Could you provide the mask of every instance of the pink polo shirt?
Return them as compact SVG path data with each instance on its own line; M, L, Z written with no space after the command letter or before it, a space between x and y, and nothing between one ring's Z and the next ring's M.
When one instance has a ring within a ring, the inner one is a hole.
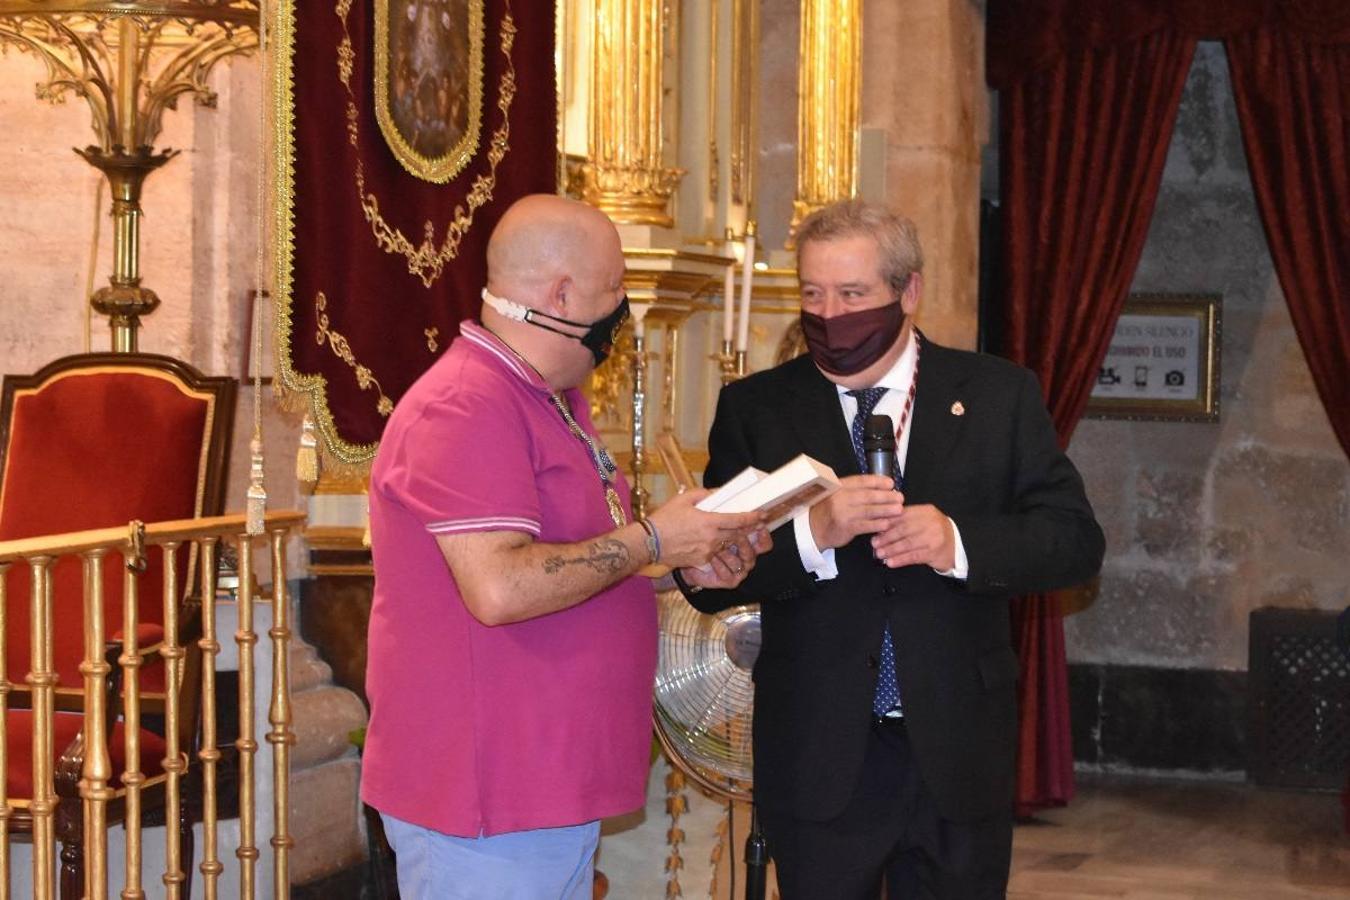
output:
M399 402L387 426L371 476L369 496L375 582L366 683L372 709L363 760L362 799L386 814L445 833L466 837L582 823L642 806L649 759L651 700L657 653L656 608L652 587L644 577L630 577L575 607L531 620L497 627L483 626L469 613L436 542L436 534L508 530L526 532L539 541L565 543L592 538L614 529L589 449L568 430L541 378L483 326L465 321L459 338ZM594 435L584 396L576 389L566 393L577 422ZM616 484L626 508L630 490L619 473Z

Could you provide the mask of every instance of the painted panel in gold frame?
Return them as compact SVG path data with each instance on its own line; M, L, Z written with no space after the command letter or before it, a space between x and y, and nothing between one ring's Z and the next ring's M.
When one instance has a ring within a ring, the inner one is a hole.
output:
M434 183L444 183L460 172L473 156L479 143L482 111L484 21L483 0L375 0L375 94L377 119L382 132L395 157L412 175Z

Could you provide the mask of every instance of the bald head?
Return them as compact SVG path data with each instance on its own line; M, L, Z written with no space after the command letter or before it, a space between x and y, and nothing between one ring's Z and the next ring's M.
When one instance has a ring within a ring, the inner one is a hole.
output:
M623 299L624 255L617 229L602 212L579 202L554 195L531 195L518 200L504 214L490 237L487 251L488 291L481 313L482 322L538 370L554 389L573 387L586 379L596 362L590 350L580 342L591 325L614 313ZM534 310L542 316L523 320L520 314L498 304L501 299Z
M542 286L561 276L573 275L576 269L607 250L619 246L617 232L607 217L596 209L583 203L556 195L538 194L521 198L505 212L491 235L487 250L488 286L496 293L512 296L519 302L532 307L531 297Z

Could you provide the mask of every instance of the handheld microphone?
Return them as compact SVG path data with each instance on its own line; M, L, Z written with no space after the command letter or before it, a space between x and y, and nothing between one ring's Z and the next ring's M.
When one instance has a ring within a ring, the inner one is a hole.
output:
M886 415L870 415L865 422L863 433L863 446L866 464L867 474L883 475L893 479L897 464L896 456L897 448L892 419Z

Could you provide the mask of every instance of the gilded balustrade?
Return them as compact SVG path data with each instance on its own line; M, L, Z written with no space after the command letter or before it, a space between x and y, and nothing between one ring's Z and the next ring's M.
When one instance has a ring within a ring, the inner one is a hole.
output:
M33 718L33 796L27 811L32 823L33 897L44 900L54 897L56 795L53 744L57 673L53 671L51 568L61 557L78 556L84 564L83 733L86 747L78 790L84 816L84 897L107 900L109 888L107 827L109 806L118 799L108 745L107 680L112 669L106 659L102 568L110 554L119 553L124 564L124 616L121 628L122 717L124 721L126 841L123 898L142 898L141 794L146 785L140 741L142 699L139 670L148 654L158 655L166 666L164 711L165 863L162 897L181 899L186 878L177 823L183 810L187 757L179 739L186 648L180 641L180 590L176 550L186 542L195 546L201 574L201 750L204 844L200 869L205 897L215 897L224 867L218 856L218 765L221 755L216 743L215 658L221 648L216 636L216 548L226 541L237 545L242 573L251 572L255 537L245 533L246 516L235 515L86 531L0 542L0 634L6 629L7 573L14 565L27 565L31 573L31 671L27 674ZM268 741L273 747L273 877L269 897L289 896L289 852L294 843L289 824L289 747L295 742L289 693L288 651L291 638L284 561L286 535L305 521L302 512L277 512L266 515L265 528L272 560L272 662ZM239 845L234 852L240 867L240 896L256 897L256 741L255 599L251 577L242 577L238 599L239 693ZM164 640L156 647L141 648L137 643L138 578L149 547L158 547L163 559ZM12 824L17 807L5 790L8 761L5 716L0 716L0 900L10 897ZM0 715L9 712L14 685L9 680L4 642L0 640Z

